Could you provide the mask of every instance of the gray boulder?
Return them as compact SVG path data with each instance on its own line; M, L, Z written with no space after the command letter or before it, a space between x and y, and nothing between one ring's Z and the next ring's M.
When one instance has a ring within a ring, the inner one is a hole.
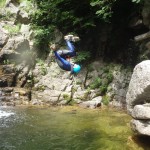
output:
M150 105L145 105L147 104L143 105L136 105L133 110L132 112L132 116L136 119L144 119L142 120L146 119L144 120L149 119L150 119Z
M133 131L137 133L142 135L146 135L150 136L150 121L148 120L132 120L130 124Z
M131 122L131 129L139 134L146 135L150 136L150 91L150 60L146 60L138 64L134 69L134 71L132 75L128 90L126 97L127 107L127 109L129 113L133 118Z
M128 91L126 96L127 108L128 112L131 113L135 105L141 104L148 103L150 102L150 91L149 93L150 89L150 60L145 60L147 61L144 61L138 64L134 69L134 71L131 78L131 82L130 80Z
M99 97L96 97L89 101L82 102L78 105L81 107L85 108L89 108L93 109L97 107L101 106L102 97L101 96L97 96Z

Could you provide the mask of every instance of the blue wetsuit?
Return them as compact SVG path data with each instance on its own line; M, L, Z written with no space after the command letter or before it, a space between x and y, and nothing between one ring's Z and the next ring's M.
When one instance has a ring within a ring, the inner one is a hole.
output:
M61 69L68 71L72 71L73 69L73 64L72 64L68 61L65 59L68 57L72 57L76 56L75 47L74 46L70 41L66 40L67 46L68 46L68 50L62 50L54 51L55 57L56 57L56 61Z

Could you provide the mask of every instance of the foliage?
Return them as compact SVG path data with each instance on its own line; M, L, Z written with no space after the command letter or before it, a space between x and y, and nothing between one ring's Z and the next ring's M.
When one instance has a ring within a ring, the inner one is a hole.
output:
M5 65L6 65L10 64L10 60L6 59L3 61L4 66Z
M69 101L70 100L70 96L67 94L63 94L63 98L64 100L68 100Z
M5 13L1 13L0 16L0 20L10 20L13 15L12 15L10 11L6 10L8 11L5 11Z
M14 26L10 25L5 25L4 27L9 33L11 35L17 34L20 30L20 26L22 25L19 24Z
M45 64L43 60L41 59L36 59L37 63L41 68L41 73L42 75L46 75L47 74L47 70L44 64Z
M92 65L90 64L88 64L87 67L88 72L90 72L94 71L94 69Z
M90 9L89 0L88 1L84 0L85 1L63 0L54 0L56 1L50 0L44 0L38 1L40 0L34 0L37 6L37 10L31 15L32 27L37 30L36 31L35 33L36 43L39 47L39 45L48 44L49 42L50 41L54 39L52 35L56 28L57 29L58 29L64 34L71 32L78 33L90 28L95 27L94 20L94 14Z
M103 84L105 85L100 86L100 91L101 95L104 95L107 91L107 86L108 88L107 84Z
M102 73L101 78L99 77L95 78L93 82L90 84L89 88L92 89L99 89L99 93L97 94L101 95L105 95L108 90L109 85L113 80L114 77L113 76L111 69L109 67L105 67L103 70L103 75Z
M93 89L99 88L101 86L102 82L100 78L96 78L93 82L92 84L91 82L90 88Z
M27 12L30 14L31 13L35 10L33 10L34 8L33 7L32 0L17 0L20 2L18 3L25 2L26 3L26 7L23 6L22 8L20 6L20 9L22 9Z
M108 83L111 83L114 78L112 72L110 71L107 75L107 77L106 77L108 81Z
M4 7L6 0L1 0L0 3L0 8Z
M99 17L103 19L104 21L109 22L113 12L112 13L112 9L111 9L116 0L91 0L91 1L90 5L95 8L95 12L96 10L95 14Z
M103 54L109 57L119 57L123 51L118 51L121 44L117 41L120 32L118 32L119 28L122 30L121 26L126 26L130 15L137 9L133 7L134 3L139 3L143 0L128 0L127 2L122 0L64 0L31 0L36 4L36 8L35 12L31 14L32 27L35 31L35 42L39 49L43 53L48 52L48 43L55 40L54 33L57 28L63 35L67 34L71 32L75 33L81 37L83 42L85 38L89 40L89 43L86 39L84 43L83 49L88 47L90 45L87 51L93 52L89 55L94 54L94 58L95 56L95 52L101 50L99 47L101 46L99 41L100 37L101 27L106 24L112 26L112 31L108 31L108 45L105 46L104 51L107 49L108 52ZM79 57L77 59L78 62L83 62L81 61L87 59L87 55L79 53ZM130 11L121 10L127 7L127 9L129 4ZM115 24L111 25L111 20ZM115 34L112 34L114 30ZM93 35L97 32L98 34ZM93 45L90 46L91 42ZM86 44L90 44L89 45L86 46ZM113 52L113 55L110 53Z
M108 95L104 95L102 98L102 102L104 105L108 105L110 101L110 97Z
M90 52L88 51L83 51L79 52L80 53L76 56L75 61L75 62L80 63L86 60L86 62L88 58L89 60L90 56Z

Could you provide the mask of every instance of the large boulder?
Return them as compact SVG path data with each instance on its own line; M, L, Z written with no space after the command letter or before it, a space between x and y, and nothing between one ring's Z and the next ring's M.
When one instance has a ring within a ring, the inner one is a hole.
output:
M81 107L85 108L89 108L93 109L97 107L100 107L101 105L102 98L103 97L100 96L96 97L89 101L82 102L78 105Z
M129 113L133 118L131 122L131 128L139 134L146 135L150 136L150 96L150 60L146 60L138 64L134 69L134 71L132 75L128 90L126 97L127 107L127 109Z
M150 89L150 60L145 60L147 61L144 61L138 64L134 69L129 86L128 91L126 96L127 108L128 112L131 113L135 105L141 104L148 103L150 102L150 91L149 93Z

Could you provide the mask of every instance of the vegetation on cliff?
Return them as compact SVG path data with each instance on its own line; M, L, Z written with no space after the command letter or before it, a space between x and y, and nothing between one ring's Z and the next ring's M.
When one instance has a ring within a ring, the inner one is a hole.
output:
M117 0L107 0L109 1L101 0L85 0L81 1L67 0L34 0L37 6L36 12L32 15L32 23L35 30L36 28L36 44L43 47L43 46L49 44L47 43L53 39L53 33L56 28L60 30L64 35L68 33L74 33L78 34L81 38L82 42L81 42L80 46L83 51L88 51L93 58L98 57L103 57L104 59L108 58L111 59L115 59L122 63L135 64L138 58L138 51L135 45L131 41L136 34L138 34L138 31L135 31L129 28L129 24L133 16L139 17L141 12L141 8L142 0L129 0L125 1Z

